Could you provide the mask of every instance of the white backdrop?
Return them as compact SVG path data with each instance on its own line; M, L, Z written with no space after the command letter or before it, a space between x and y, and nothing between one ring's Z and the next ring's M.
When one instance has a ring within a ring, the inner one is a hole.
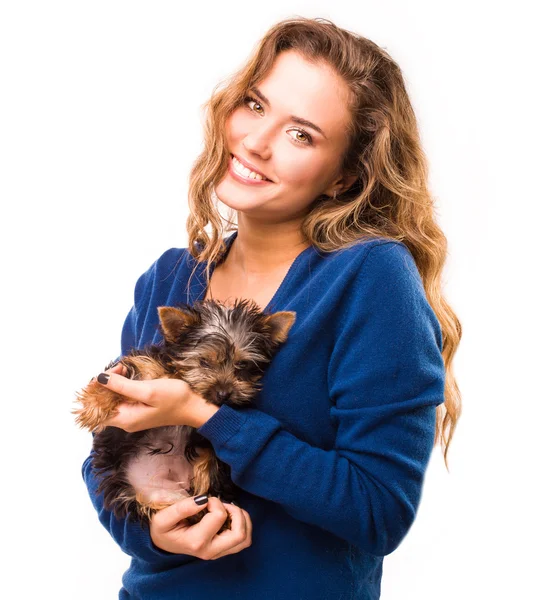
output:
M3 598L116 599L122 574L130 562L98 522L79 471L92 443L90 435L77 429L70 413L75 392L119 353L119 332L132 302L135 279L169 246L186 247L187 177L201 144L200 107L217 83L241 65L263 33L279 19L295 15L328 18L383 45L403 68L430 164L439 222L450 243L444 286L445 294L461 321L465 332L454 363L465 407L450 452L451 473L447 474L439 447L433 453L416 522L399 548L384 560L382 600L525 598L537 600L553 597L550 573L551 497L547 494L551 454L546 438L551 420L551 291L551 201L550 175L552 126L551 49L546 42L545 2L331 1L201 3L105 0L32 2L14 0L0 2L0 165L3 364L2 397L2 544L4 555L0 594Z

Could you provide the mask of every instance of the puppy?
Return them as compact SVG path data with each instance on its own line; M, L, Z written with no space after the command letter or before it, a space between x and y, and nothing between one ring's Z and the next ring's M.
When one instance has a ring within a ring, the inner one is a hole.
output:
M191 389L210 403L219 406L226 404L237 407L250 405L261 386L259 381L275 353L286 340L296 317L294 312L284 311L265 315L254 301L237 299L231 307L214 300L205 300L189 305L158 307L163 342L140 349L133 349L118 361L126 368L126 376L133 379L177 378L187 382ZM144 526L157 511L185 497L207 494L229 502L237 500L239 490L231 480L229 467L217 458L210 443L191 426L167 426L131 433L102 423L117 413L117 406L124 398L93 380L76 397L80 407L72 411L79 426L94 432L92 467L101 477L97 493L104 493L104 506L120 518L130 515ZM187 519L190 525L198 522L206 513L206 509ZM231 526L228 519L221 531ZM106 369L118 363L112 362Z

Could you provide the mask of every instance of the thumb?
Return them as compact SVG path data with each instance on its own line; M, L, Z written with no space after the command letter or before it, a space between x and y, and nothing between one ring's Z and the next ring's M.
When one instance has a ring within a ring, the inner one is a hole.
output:
M206 507L208 502L208 495L201 495L199 496L185 498L157 512L153 517L156 521L156 526L161 533L169 531L175 527L175 525L184 519L198 513Z

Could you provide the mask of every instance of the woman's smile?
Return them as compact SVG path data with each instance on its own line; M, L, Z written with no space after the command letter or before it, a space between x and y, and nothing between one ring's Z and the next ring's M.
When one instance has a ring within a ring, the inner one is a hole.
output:
M251 175L252 172L241 164L232 154L229 160L229 171L232 177L241 183L248 185L267 185L273 183L270 180L261 178L260 174Z

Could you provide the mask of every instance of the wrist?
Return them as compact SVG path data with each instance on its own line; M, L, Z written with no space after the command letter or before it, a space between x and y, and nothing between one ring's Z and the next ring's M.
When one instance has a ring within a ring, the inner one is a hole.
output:
M189 400L191 410L187 420L187 424L197 429L203 425L207 421L220 409L220 407L207 402L203 397L193 392L192 392Z

